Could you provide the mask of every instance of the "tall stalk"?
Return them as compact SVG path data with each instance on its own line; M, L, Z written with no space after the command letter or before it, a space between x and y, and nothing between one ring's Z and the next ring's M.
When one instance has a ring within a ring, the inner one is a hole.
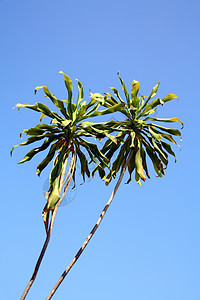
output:
M62 196L58 203L57 203L52 211L52 214L50 223L49 227L47 231L47 235L42 249L40 253L39 257L35 266L35 268L30 280L29 281L20 299L20 300L24 300L26 297L36 277L39 270L40 265L44 257L44 255L45 253L50 240L51 235L54 223L58 208L62 201L67 191L73 176L75 169L76 156L75 151L72 156L71 162L69 168L68 174L67 174L66 178L61 181L61 189L62 189L68 178L69 178L69 179L64 189L63 195ZM71 173L70 178L69 176L70 172ZM65 173L65 170L66 166L65 166L64 171Z
M81 247L78 251L73 259L63 273L51 291L46 299L46 300L50 300L53 296L56 291L62 282L73 266L79 258L88 244L91 239L99 226L102 220L112 201L119 187L125 173L126 169L133 154L133 150L131 149L129 153L129 155L124 166L123 167L119 178L110 197L101 214L95 225Z

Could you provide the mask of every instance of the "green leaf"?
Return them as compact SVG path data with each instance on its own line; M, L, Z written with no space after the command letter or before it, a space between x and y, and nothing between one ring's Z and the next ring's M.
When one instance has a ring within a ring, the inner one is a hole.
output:
M170 101L176 98L177 98L177 96L173 94L170 94L168 95L164 98L162 100L158 98L154 100L151 104L147 105L146 106L147 100L146 103L145 102L144 106L145 107L143 113L141 113L141 116L146 112L153 108L159 106L157 105L162 105L166 102Z
M106 178L105 184L107 185L105 186L108 186L112 179L113 173L113 171L110 171Z
M154 168L159 177L163 177L161 176L164 175L163 167L161 162L154 151L152 151L151 147L146 147L146 150L148 155L152 161Z
M173 135L177 136L181 136L181 134L179 130L174 128L168 128L161 126L158 125L153 123L148 124L157 128L161 129L161 130Z
M89 115L93 112L97 110L100 106L100 104L98 103L92 107L89 111L87 111L87 105L84 105L84 116L83 116L83 112L81 115L84 117L81 118L83 119L88 118ZM86 113L85 114L86 111L88 112Z
M65 118L69 119L69 117L65 108L63 101L59 100L52 94L50 92L47 87L48 86L41 86L39 87L38 87L34 90L36 91L40 89L41 88L42 88L47 97L51 100L62 113L65 117Z
M158 90L160 83L160 81L157 82L159 83L155 86L153 88L149 96L145 102L145 103L141 105L140 110L141 111L144 107L146 112L148 110L150 109L146 108L147 106L147 104L151 98L153 98L156 94ZM159 104L155 105L157 106ZM157 98L156 100L158 100ZM156 103L158 102L154 102Z
M64 120L66 121L62 121L62 125L64 128L68 126L72 121L70 120Z
M105 179L105 174L106 174L103 168L98 168L99 175L102 181L103 180Z
M99 93L92 93L90 92L91 97L94 101L95 99L95 102L98 102L102 105L106 104L105 103L105 97Z
M174 94L169 94L164 98L162 100L164 103L172 100L176 98L179 98Z
M63 74L64 76L65 85L67 89L68 93L68 101L66 101L68 110L69 116L72 117L72 93L73 87L72 82L69 76L68 76L61 71L59 73Z
M106 149L106 157L110 160L112 157L114 155L121 145L121 143L119 140L117 144L112 142L112 143L107 150L107 147ZM103 153L104 153L104 148L100 151Z
M153 108L155 109L152 109L148 111L144 112L138 116L138 120L141 116L144 117L154 113L157 109L158 108ZM146 120L145 118L144 121Z
M133 155L130 160L128 166L128 171L130 175L130 176L127 182L126 183L126 184L130 184L128 183L130 182L132 178L131 179L132 175L133 170L134 172L135 166L135 156L136 152L133 152Z
M59 201L60 197L61 188L61 184L60 180L62 175L62 171L65 164L65 159L67 159L69 153L65 154L66 148L64 146L62 150L56 158L55 161L55 163L51 172L49 180L50 186L50 191L48 199L48 207L49 209L53 209L58 201Z
M148 111L149 111L158 106L159 105L163 104L161 99L160 98L156 98L153 102L147 105L144 104L144 108L145 107L143 111L140 115L141 116L146 116Z
M78 82L78 91L79 89L77 104L76 105L76 109L78 109L78 107L82 100L84 96L83 87L82 83L79 81Z
M112 87L109 88L112 89L112 90L115 95L116 97L117 95L117 97L120 101L122 103L126 104L123 100L119 94L118 90L116 88Z
M149 97L148 96L149 99L153 98L156 94L158 90L160 83L160 81L157 82L159 83L155 86L153 88Z
M81 174L83 178L83 179L85 183L85 172L87 176L90 177L90 172L88 167L88 163L86 157L82 151L80 149L78 143L75 144L77 153L81 164Z
M86 110L87 110L95 104L97 103L97 102L93 97L89 103L88 104L85 100L82 104L84 104L86 106ZM98 104L99 104L100 103L98 103Z
M141 186L140 178L135 168L135 179L137 183Z
M176 163L176 158L175 154L171 148L171 146L169 144L162 141L161 143L162 145L168 153L175 157L175 161Z
M35 148L28 152L25 156L19 163L20 164L21 164L27 161L30 161L33 157L34 156L38 153L46 149L47 147L48 149L48 147L55 138L53 137L52 139L52 137L47 139L43 142L42 146L41 146L37 148Z
M119 111L123 108L124 108L124 104L123 103L119 103L119 104L114 105L111 107L107 109L99 111L96 111L91 114L88 114L87 117L93 117L101 115L109 114L114 112Z
M19 109L23 107L31 109L36 111L41 112L45 115L53 119L54 118L56 118L59 122L63 120L62 116L61 118L57 113L51 111L47 106L42 103L35 103L35 105L22 104L18 103L18 104L14 106L19 108Z
M146 159L146 153L142 147L141 148L141 152L142 164L148 178L150 179L150 176L148 170Z
M24 107L27 108L28 108L35 111L41 112L37 106L37 103L35 103L35 105L21 104L19 103L14 106L18 108L19 111L19 109Z
M180 147L180 146L173 138L170 134L166 134L162 132L161 132L158 130L154 128L154 131L159 134L166 139L171 142L175 144Z
M32 128L26 129L23 130L20 134L21 137L22 133L26 133L28 135L40 135L46 132L46 131L50 131L50 132L55 134L56 133L60 133L60 130L56 127L58 126L53 125L43 124L38 124L38 125Z
M107 163L109 162L108 158L100 151L96 145L96 144L91 143L80 137L79 136L79 141L80 145L84 147L88 152L92 160L98 165L100 165L99 164L96 159L96 158L106 167L108 167Z
M114 162L113 161L112 168L112 174L115 175L116 175L120 168L124 159L127 155L129 151L130 145L130 139L127 139L121 147L118 155Z
M147 118L142 121L152 120L151 121L166 122L177 122L177 121L181 123L182 125L182 129L184 125L183 124L183 123L180 119L176 117L172 118L155 118L147 117Z
M171 135L165 134L162 133L162 137L163 137L168 140L174 143L178 146L180 147L180 145L175 141Z
M142 180L145 181L146 181L146 178L144 174L142 162L141 157L141 149L140 142L138 142L138 149L135 156L135 165L137 173Z
M122 91L123 89L127 102L129 108L130 106L130 101L129 94L123 80L122 79L118 74L118 76L121 82L122 86Z
M130 148L134 148L135 146L135 135L136 135L134 131L131 131L130 133L131 141Z
M92 126L89 127L91 128L96 132L100 134L104 135L114 142L117 143L116 137L113 136L109 134L108 133L104 128L104 130L100 130Z
M167 154L163 151L160 144L155 142L151 137L150 140L155 150L158 154L163 163L167 166L168 164L168 158Z
M40 123L44 117L46 117L45 113L44 115L43 113L40 117Z
M55 154L55 153L59 148L60 146L59 142L54 143L52 146L51 146L49 151L46 157L42 161L40 164L38 164L36 173L39 177L41 173L44 169L50 162L53 158Z
M25 142L19 143L21 144L15 145L13 146L10 153L12 157L12 153L15 148L19 146L23 146L28 145L35 142L40 140L48 136L46 135L41 135L39 136L35 136L28 138Z
M139 113L144 105L144 101L146 97L147 99L147 96L141 96L140 98L139 96L140 102L138 113Z
M109 93L105 93L107 97L106 99L106 103L107 102L112 105L117 104L118 104L118 101Z
M161 135L156 133L150 125L148 128L149 132L154 139L159 142L161 141Z
M134 105L132 106L137 108L139 105L139 101L140 101L138 97L137 99L137 96L140 86L139 82L135 80L133 80L132 83L131 97L132 97L131 101L131 105Z

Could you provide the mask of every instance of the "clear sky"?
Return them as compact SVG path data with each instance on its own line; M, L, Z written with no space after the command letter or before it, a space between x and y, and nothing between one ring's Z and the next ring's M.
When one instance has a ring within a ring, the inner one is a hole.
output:
M75 86L77 77L83 84L87 101L90 89L94 92L106 92L110 86L120 87L116 73L119 72L130 89L132 79L140 81L142 94L148 94L153 86L160 80L159 97L163 97L169 93L175 93L181 101L172 101L159 109L159 117L179 117L184 123L182 150L176 149L178 163L171 159L165 177L157 179L151 167L151 178L141 188L133 181L128 185L122 183L114 201L97 232L78 262L69 274L55 295L54 300L71 299L97 299L178 300L199 299L200 289L200 228L199 163L199 102L199 88L200 50L199 29L200 1L143 1L116 1L112 0L92 1L43 0L27 1L23 0L15 1L0 0L0 20L1 42L0 52L1 66L1 206L0 228L1 233L0 278L0 300L10 300L19 299L24 288L28 281L45 238L45 232L41 215L45 200L43 195L50 168L38 178L35 172L41 157L36 157L29 163L22 165L17 164L28 149L19 148L14 151L12 159L9 154L12 145L20 143L19 134L23 129L36 125L39 121L39 115L33 111L12 109L17 102L32 104L37 101L46 102L41 92L34 96L34 87L46 84L52 92L62 99L67 96L62 76L57 74L61 70L72 78ZM60 208L56 219L51 241L37 278L27 298L31 300L44 300L62 272L74 256L96 221L109 197L115 182L114 180L108 188L97 177L83 185L77 184L76 190L71 193L64 206Z

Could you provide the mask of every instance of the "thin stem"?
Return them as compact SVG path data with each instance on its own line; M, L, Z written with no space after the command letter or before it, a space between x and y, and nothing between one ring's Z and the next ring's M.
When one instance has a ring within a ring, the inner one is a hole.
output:
M26 297L37 275L40 265L42 261L48 245L50 240L51 235L55 219L58 208L64 197L66 193L73 176L73 174L75 170L76 155L77 154L73 153L69 169L69 171L68 175L71 171L71 175L66 185L62 196L58 203L57 203L52 211L52 215L49 227L45 241L42 249L36 264L35 267L35 268L30 280L27 285L20 299L20 300L24 300Z
M20 299L20 300L24 300L26 297L37 275L40 265L42 261L48 245L50 238L54 222L57 211L56 205L54 210L53 210L50 224L44 244L39 257L35 266L35 268L31 278L24 291Z
M100 224L113 199L119 187L122 180L127 167L131 158L133 154L133 150L131 148L131 150L124 166L122 169L120 176L109 199L102 212L100 216L95 225L81 247L78 251L73 259L63 273L51 291L46 299L46 300L50 300L53 296L56 291L70 270L79 258L82 253L86 247L96 231Z

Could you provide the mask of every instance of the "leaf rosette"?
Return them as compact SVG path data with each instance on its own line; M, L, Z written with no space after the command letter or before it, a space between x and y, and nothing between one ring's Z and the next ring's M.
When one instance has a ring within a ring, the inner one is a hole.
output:
M162 177L168 164L168 156L170 155L174 156L176 161L175 154L171 147L171 144L175 144L179 146L175 139L176 135L182 139L180 130L176 128L170 128L159 125L159 123L167 123L180 122L183 129L183 124L181 120L176 117L170 118L161 118L149 117L157 110L158 106L163 105L167 102L177 98L177 96L173 94L168 95L162 99L159 98L153 99L156 95L159 87L160 82L155 86L153 88L149 96L139 96L139 91L140 85L138 81L134 80L132 82L132 86L131 93L129 94L124 82L120 76L119 77L124 95L124 100L120 95L117 89L113 87L110 88L114 94L108 93L103 96L99 97L99 102L109 110L119 104L123 104L124 105L117 110L126 118L120 122L117 122L119 126L115 125L119 132L116 134L117 143L114 143L110 138L106 141L101 151L109 160L113 159L114 154L118 153L117 157L113 160L111 171L107 175L102 164L101 167L97 166L93 171L93 175L97 170L104 181L104 178L107 186L113 177L115 178L118 171L122 169L125 164L130 153L131 153L131 158L128 165L128 169L130 176L127 182L128 184L131 180L133 171L135 174L135 179L141 186L141 179L146 182L146 177L150 178L147 161L147 156L151 160L157 176Z
M27 140L12 147L11 155L16 146L24 146L32 144L41 140L41 145L30 150L19 163L23 163L31 160L35 155L48 149L48 152L42 161L37 166L37 174L39 177L41 173L53 160L53 165L49 179L49 190L46 195L47 199L47 203L43 211L43 217L47 229L47 226L49 213L61 199L61 192L63 188L65 193L69 185L69 180L72 177L75 183L77 158L79 160L81 168L81 174L84 182L86 176L90 177L89 163L94 162L102 170L108 166L109 160L98 148L96 144L87 139L90 138L100 139L106 137L116 144L116 138L110 134L117 125L112 122L99 123L89 122L86 119L101 115L109 114L116 111L123 106L119 103L111 108L102 109L102 105L98 100L97 94L91 94L91 98L88 103L83 100L84 95L82 82L78 81L78 97L76 102L73 101L73 85L70 77L61 72L64 76L64 80L68 93L68 100L58 100L55 95L50 92L47 86L40 86L35 89L35 94L38 90L42 89L46 96L55 106L59 113L53 111L45 104L37 102L33 105L19 103L15 106L19 109L27 108L40 113L40 122L46 117L49 123L39 124L35 127L23 130L20 137L24 134L28 136ZM69 166L67 175L65 176L67 165ZM89 162L84 152L88 153ZM70 164L67 162L70 156Z

